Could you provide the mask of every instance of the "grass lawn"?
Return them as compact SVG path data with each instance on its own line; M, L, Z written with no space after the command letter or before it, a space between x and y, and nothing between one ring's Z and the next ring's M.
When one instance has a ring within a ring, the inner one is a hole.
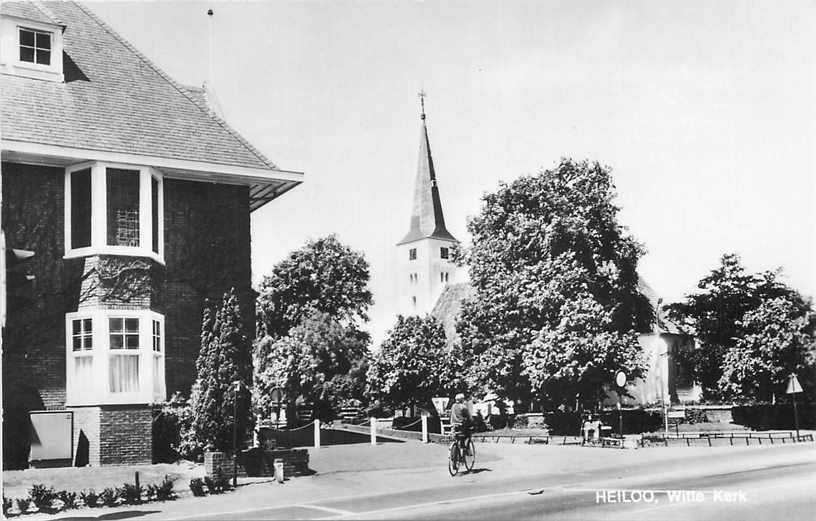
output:
M159 484L167 474L174 482L174 490L177 495L186 495L190 493L188 485L191 478L204 476L203 465L185 461L173 464L89 467L72 467L41 469L31 469L3 472L3 495L7 498L25 498L33 484L42 484L53 487L56 491L64 490L77 492L90 489L100 492L107 487L122 486L122 483L135 483L135 472L139 471L140 485Z

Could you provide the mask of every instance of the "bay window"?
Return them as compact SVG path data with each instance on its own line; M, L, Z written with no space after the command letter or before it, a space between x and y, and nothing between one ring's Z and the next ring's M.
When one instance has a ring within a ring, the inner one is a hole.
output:
M89 405L156 402L165 400L163 316L155 312L144 310L131 311L115 310L91 310L66 314L67 354L67 405Z
M152 168L99 162L92 162L73 166L66 169L65 182L65 230L66 258L101 254L150 257L163 264L163 179L161 174Z

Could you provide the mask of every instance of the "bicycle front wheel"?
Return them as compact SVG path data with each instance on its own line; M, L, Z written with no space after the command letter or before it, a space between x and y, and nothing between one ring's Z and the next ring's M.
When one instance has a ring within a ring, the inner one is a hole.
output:
M454 476L458 473L460 456L458 446L456 442L455 442L450 445L448 464L448 469L451 476Z
M475 446L472 439L468 439L467 443L465 446L465 451L463 456L465 468L469 471L471 471L475 464L475 456L476 458Z

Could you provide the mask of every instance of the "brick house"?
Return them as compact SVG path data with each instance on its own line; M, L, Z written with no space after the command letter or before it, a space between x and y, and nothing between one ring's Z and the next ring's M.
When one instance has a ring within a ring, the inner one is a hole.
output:
M4 261L22 250L35 253L24 265L26 278L2 268L5 303L2 356L4 468L27 466L31 441L31 411L62 411L73 420L70 430L72 460L93 465L151 462L151 406L178 391L187 394L194 379L203 302L235 287L240 293L248 333L254 337L250 255L250 213L303 181L302 173L280 170L209 108L206 90L179 85L83 5L59 2L3 2L0 8L0 102L2 121L2 220Z

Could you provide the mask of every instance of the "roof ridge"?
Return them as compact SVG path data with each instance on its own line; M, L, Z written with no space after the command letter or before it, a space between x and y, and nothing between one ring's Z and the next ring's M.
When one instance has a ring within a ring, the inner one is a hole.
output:
M272 169L278 170L278 167L221 118L217 117L211 109L207 106L203 106L186 92L181 84L177 82L140 51L132 44L93 12L80 3L72 0L71 3L76 6L84 13L134 54L162 78L166 81L182 95L214 121L218 124L229 134L259 159L263 164Z
M36 0L32 0L31 4L48 18L56 25L62 26L64 31L65 24L45 5L41 2Z

